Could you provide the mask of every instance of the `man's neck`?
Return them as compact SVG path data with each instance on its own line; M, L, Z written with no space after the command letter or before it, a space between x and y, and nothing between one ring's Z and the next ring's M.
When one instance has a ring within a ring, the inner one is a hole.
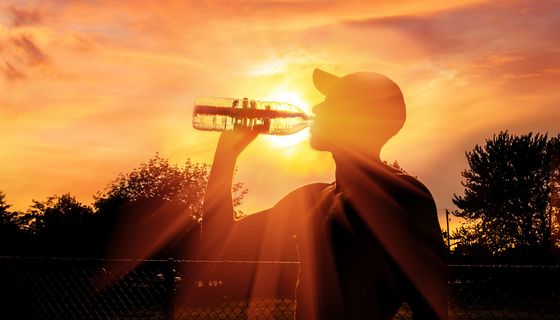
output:
M359 168L365 169L370 168L379 168L379 166L384 166L380 158L380 153L378 152L371 153L371 152L367 154L363 153L356 152L354 153L333 153L333 158L335 162L336 166L336 170L335 175L337 181L340 181L339 176L355 170L360 170Z

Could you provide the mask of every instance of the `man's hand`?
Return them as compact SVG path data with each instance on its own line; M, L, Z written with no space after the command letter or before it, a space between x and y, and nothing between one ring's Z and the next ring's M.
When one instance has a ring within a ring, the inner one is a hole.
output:
M230 152L237 156L258 136L258 132L245 127L238 127L231 131L224 131L220 136L216 151L217 153L223 151Z

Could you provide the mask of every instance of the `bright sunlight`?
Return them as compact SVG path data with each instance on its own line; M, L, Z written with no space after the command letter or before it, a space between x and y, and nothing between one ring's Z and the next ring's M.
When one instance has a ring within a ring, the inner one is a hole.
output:
M291 104L299 108L306 113L310 113L310 108L308 103L302 99L300 94L294 91L289 91L281 89L276 89L269 94L266 98L266 100L271 101L286 102ZM287 148L306 143L309 137L309 129L305 129L301 131L291 135L283 136L278 136L270 135L266 136L267 141L276 146L283 148Z

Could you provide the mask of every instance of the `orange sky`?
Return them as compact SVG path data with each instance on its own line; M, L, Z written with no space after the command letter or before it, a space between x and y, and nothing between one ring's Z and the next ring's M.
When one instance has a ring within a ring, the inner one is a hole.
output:
M464 152L505 128L515 133L542 132L558 135L560 119L560 2L554 1L387 1L206 1L58 1L3 1L0 8L0 66L2 86L0 97L0 186L15 209L26 210L32 199L43 200L50 195L71 192L81 201L90 204L93 195L121 172L126 172L158 153L178 164L189 158L201 162L210 162L218 134L196 131L191 128L192 102L196 96L209 95L291 100L307 109L322 99L311 84L311 71L316 67L341 75L357 71L375 71L389 76L402 87L409 112L404 129L385 147L381 158L398 163L430 188L440 209L451 207L452 194L462 192L460 171L467 167ZM242 209L247 212L268 207L294 187L314 181L332 181L334 167L329 154L310 151L304 138L300 141L260 138L239 158L238 180L245 182L250 191Z

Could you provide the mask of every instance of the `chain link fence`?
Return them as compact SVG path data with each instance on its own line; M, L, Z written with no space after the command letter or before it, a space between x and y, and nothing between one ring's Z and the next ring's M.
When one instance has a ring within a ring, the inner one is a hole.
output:
M450 313L453 319L560 319L560 266L536 266L528 265L520 266L498 265L451 265L449 269L450 273Z
M0 257L0 318L9 319L293 319L295 304L293 293L298 271L298 262L193 261L183 260L114 260ZM560 319L560 266L454 265L450 265L450 319ZM268 278L274 277L283 286L262 290L248 301L244 298L248 292L256 292L247 284L256 276ZM394 319L413 319L409 309L404 305ZM117 271L129 271L124 275Z

